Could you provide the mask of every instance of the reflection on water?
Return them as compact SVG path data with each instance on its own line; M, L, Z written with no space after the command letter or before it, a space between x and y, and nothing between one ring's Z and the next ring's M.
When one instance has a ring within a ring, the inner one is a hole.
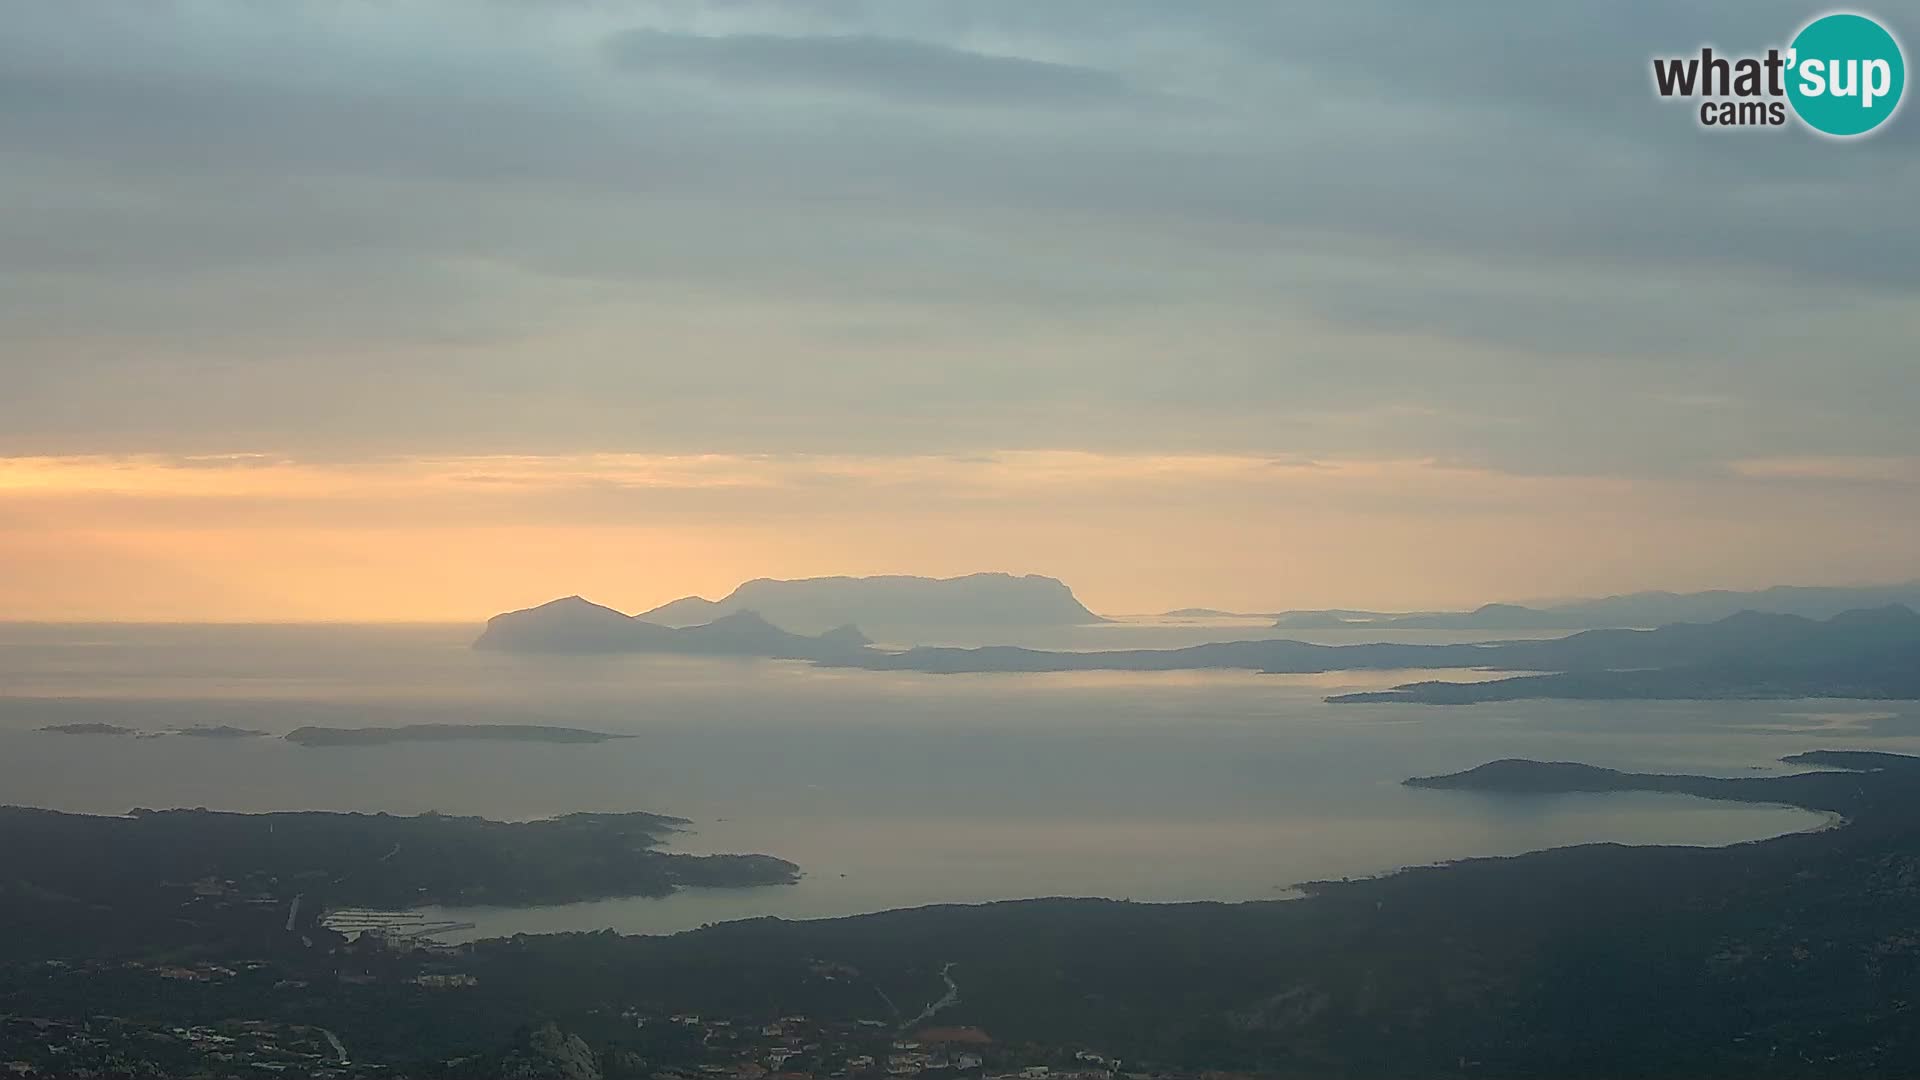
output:
M426 918L473 924L440 937L450 941L524 933L615 929L631 933L671 933L714 922L768 915L790 918L830 917L938 903L967 903L1051 896L1100 897L1146 901L1291 899L1301 881L1366 875L1450 857L1514 854L1577 842L1725 844L1820 826L1826 819L1796 809L1722 804L1678 795L1631 794L1504 798L1422 791L1411 798L1410 814L1299 815L1277 820L1166 822L865 819L809 822L791 830L773 822L748 823L725 834L779 839L777 849L808 869L797 885L750 889L690 889L665 899L618 899L539 908L428 908ZM734 846L704 834L693 848L723 850Z
M469 651L470 628L0 628L0 801L103 813L144 806L425 811L526 818L576 811L652 810L694 819L675 850L767 852L797 861L807 874L797 886L685 892L669 899L612 901L531 912L433 912L487 931L605 927L662 932L746 915L825 916L916 904L1052 895L1092 895L1151 900L1268 898L1303 880L1374 874L1402 865L1583 842L1726 843L1819 824L1804 812L1650 795L1508 798L1403 788L1399 780L1519 756L1655 771L1737 774L1778 767L1778 756L1821 746L1920 749L1914 708L1885 702L1501 703L1466 708L1322 704L1323 696L1422 678L1421 671L1269 676L1238 672L946 676L823 670L793 663L637 657L532 659ZM367 725L431 722L553 723L637 736L599 746L479 743L303 748L272 737L212 740L61 736L33 729L83 720L154 729L225 723L279 734L304 724Z

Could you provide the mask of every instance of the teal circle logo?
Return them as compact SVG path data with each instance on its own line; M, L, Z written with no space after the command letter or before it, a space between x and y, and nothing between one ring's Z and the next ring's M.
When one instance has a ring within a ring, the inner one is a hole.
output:
M1870 133L1891 117L1898 108L1904 88L1906 63L1898 41L1879 22L1863 15L1842 12L1825 15L1804 26L1791 42L1787 94L1795 113L1811 128L1828 136L1849 137Z

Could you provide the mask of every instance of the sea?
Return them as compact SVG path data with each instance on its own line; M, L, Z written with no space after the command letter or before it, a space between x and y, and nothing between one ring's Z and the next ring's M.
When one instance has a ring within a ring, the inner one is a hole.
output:
M0 803L115 815L136 808L446 812L520 821L579 811L649 811L690 819L668 851L772 853L802 867L799 883L522 909L428 908L428 918L473 924L456 938L598 928L657 935L745 917L823 918L920 905L1063 896L1163 901L1286 899L1304 882L1381 874L1401 867L1585 843L1724 845L1829 824L1806 810L1651 794L1505 795L1407 788L1400 781L1510 757L1578 761L1623 769L1739 776L1786 772L1781 756L1820 747L1920 751L1920 705L1882 702L1517 702L1454 707L1396 704L1326 705L1324 697L1430 677L1494 677L1497 672L1343 672L1307 676L1222 672L935 675L816 668L803 662L651 656L536 657L472 651L476 625L84 625L0 624ZM486 742L304 747L276 737L302 725L381 726L429 722L563 725L632 736L598 744ZM1272 635L1259 620L1139 620L999 637L1062 648L1159 647ZM1341 629L1308 636L1315 640L1465 640L1458 635ZM39 728L79 722L113 723L157 737L63 735ZM156 734L217 724L265 732L257 737L217 738ZM941 637L894 628L895 641Z

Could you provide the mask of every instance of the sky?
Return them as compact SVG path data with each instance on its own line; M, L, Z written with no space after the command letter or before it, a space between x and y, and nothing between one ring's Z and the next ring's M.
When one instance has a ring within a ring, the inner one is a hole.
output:
M1652 95L1650 57L1782 45L1817 9L1772 1L1517 3L1001 0L640 3L584 0L74 0L7 4L0 42L0 619L466 620L576 592L630 611L759 576L1006 571L1061 576L1094 610L1446 607L1643 589L1858 583L1919 578L1920 121L1909 107L1872 138L1839 143L1796 130L1702 131L1688 106ZM1920 3L1875 9L1906 42L1920 41Z

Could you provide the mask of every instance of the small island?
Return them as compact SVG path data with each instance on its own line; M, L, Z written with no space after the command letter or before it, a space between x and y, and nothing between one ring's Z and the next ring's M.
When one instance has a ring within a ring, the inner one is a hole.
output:
M39 730L43 732L73 735L134 736L142 739L176 735L215 739L232 739L262 737L266 732L229 725L203 725L160 731L150 731L101 722L72 722L42 726Z
M555 726L520 725L424 723L384 727L345 728L317 726L300 727L284 736L287 741L303 746L350 746L383 745L406 742L450 742L495 741L570 744L593 744L634 736Z
M77 722L47 725L37 729L43 732L73 735L129 735L138 733L135 729L102 722Z

